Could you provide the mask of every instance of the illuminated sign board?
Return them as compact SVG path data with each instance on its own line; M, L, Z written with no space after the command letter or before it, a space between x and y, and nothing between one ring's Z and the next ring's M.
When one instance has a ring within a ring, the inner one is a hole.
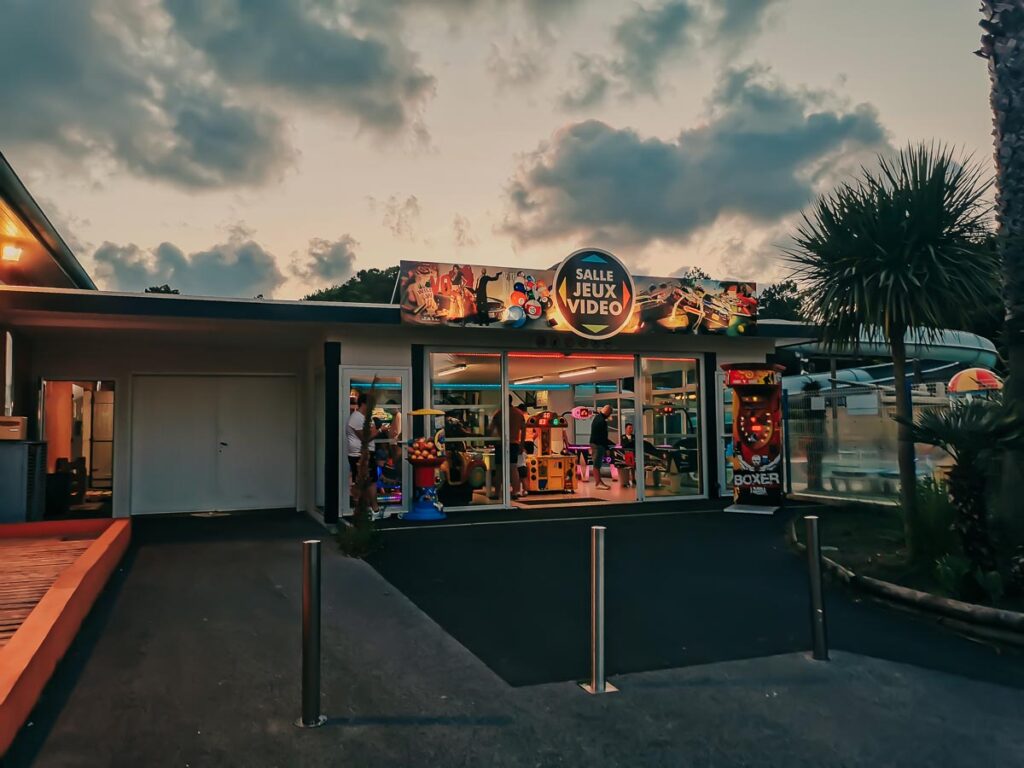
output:
M686 277L655 277L631 275L621 261L607 251L591 248L574 252L555 269L542 270L430 262L400 262L400 299L402 323L414 325L567 332L589 339L608 339L620 334L674 333L743 336L755 333L758 302L756 284L744 281L725 281Z

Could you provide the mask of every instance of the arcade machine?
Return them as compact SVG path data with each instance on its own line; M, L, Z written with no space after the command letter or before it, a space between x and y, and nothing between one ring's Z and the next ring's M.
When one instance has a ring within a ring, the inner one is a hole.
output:
M782 366L763 363L749 364L728 364L721 366L726 373L726 384L733 389L733 487L734 503L726 511L773 514L782 504L783 441L782 436Z
M526 441L532 441L536 449L534 453L526 457L527 474L525 481L526 490L531 493L557 492L570 493L575 492L576 484L574 469L575 461L571 455L551 452L551 430L556 429L566 430L568 423L566 417L548 410L528 417L526 425Z
M372 456L375 465L378 501L383 504L402 504L402 474L400 456L395 456L388 450L387 457L382 460L380 456ZM395 414L378 405L372 413L371 417L375 426L378 430L392 427Z
M442 451L444 439L443 430L439 430L432 439L421 437L410 440L407 447L407 459L413 467L414 477L414 486L413 503L408 512L400 515L401 519L419 521L434 521L446 518L443 507L437 497L436 484L437 470L447 461ZM443 411L425 408L409 412L410 417L444 415Z

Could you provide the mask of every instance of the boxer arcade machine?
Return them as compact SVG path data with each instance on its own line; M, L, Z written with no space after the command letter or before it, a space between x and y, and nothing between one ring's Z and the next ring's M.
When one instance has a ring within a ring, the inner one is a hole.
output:
M725 511L771 514L782 504L783 441L782 428L782 366L761 363L757 364L729 364L721 366L726 373L726 384L733 390L733 504Z

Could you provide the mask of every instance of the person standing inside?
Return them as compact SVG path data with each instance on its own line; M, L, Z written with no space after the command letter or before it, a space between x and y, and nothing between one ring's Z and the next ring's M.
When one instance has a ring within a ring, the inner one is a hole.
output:
M488 492L489 500L498 500L501 496L501 490L504 474L502 469L503 464L500 458L500 447L502 431L502 410L500 406L491 414L487 435L496 439L497 449L494 456L493 469L491 476L491 486Z
M612 413L612 406L606 404L597 411L592 421L590 435L590 448L596 484L596 488L610 490L611 486L604 482L601 473L610 443L608 435L608 420Z
M359 466L363 448L362 442L368 407L368 399L366 393L358 393L355 410L351 412L346 429L348 456L353 503L358 507L364 493L368 495L367 501L374 516L379 512L376 489L377 485L375 454L375 439L387 431L378 429L371 421L368 432L368 451L365 483L359 484Z
M395 468L400 468L402 459L402 447L401 443L402 431L402 414L400 408L394 400L389 400L386 405L393 406L391 409L391 421L387 428L388 436L389 441L395 441L390 444L389 454L392 459Z
M527 494L522 490L522 481L518 468L518 460L524 450L526 422L526 416L520 408L513 406L513 398L510 394L508 399L509 407L509 470L512 498L516 499Z
M621 439L621 443L623 454L623 465L622 469L623 479L623 483L625 487L635 487L635 470L636 464L634 427L632 422L626 422Z

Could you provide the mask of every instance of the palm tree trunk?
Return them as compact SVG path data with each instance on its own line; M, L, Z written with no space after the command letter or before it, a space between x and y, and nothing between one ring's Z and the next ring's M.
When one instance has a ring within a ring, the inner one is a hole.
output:
M913 419L912 403L906 377L906 355L904 335L905 329L893 329L890 341L893 365L897 426L898 431L897 454L900 483L900 503L903 514L905 539L908 560L913 560L916 552L914 532L916 520L915 500L916 479L914 445L910 425Z
M1009 377L1004 395L1007 401L1024 409L1024 0L981 0L983 37L979 54L987 59L991 83L991 105L993 110L996 177L996 213L1003 266L1004 297L1006 308L1005 340L1009 358ZM1024 453L1011 451L1005 456L1002 473L1001 516L1006 523L1013 519L1019 480L1024 474ZM1015 530L1006 531L1019 541L1024 541L1024 527L1019 522Z

